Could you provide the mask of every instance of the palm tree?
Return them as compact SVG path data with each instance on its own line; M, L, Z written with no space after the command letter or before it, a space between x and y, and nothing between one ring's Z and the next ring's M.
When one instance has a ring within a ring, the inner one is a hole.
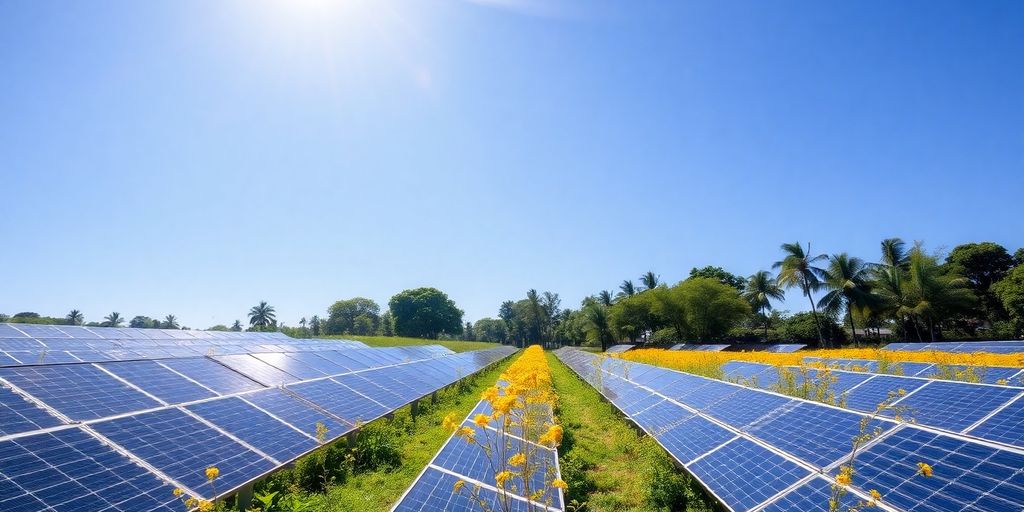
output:
M862 311L876 304L869 283L869 273L870 267L860 258L852 257L845 253L834 255L829 259L829 264L823 275L823 285L828 291L818 303L819 308L831 315L836 315L845 310L849 319L854 344L858 344L853 313L855 309Z
M231 328L231 331L239 332L242 331L242 326L239 320L235 320Z
M657 287L660 281L660 277L652 272L653 271L649 271L640 276L640 281L643 285L644 289L649 290L653 289Z
M889 238L881 241L882 264L891 268L897 268L906 269L908 262L908 256L905 247L905 242L899 238Z
M597 304L592 304L584 309L585 316L589 324L589 330L592 336L597 338L600 343L602 352L604 352L614 339L609 322L606 308Z
M976 297L969 287L966 279L956 275L947 275L935 257L927 255L919 245L909 252L906 279L903 283L910 307L910 312L921 319L928 327L931 340L936 342L935 323L956 313L972 306L976 301Z
M753 309L760 311L764 319L765 340L767 341L769 324L767 314L772 308L771 301L772 299L780 301L784 299L785 294L776 281L768 271L759 271L748 278L746 286L742 296L750 303Z
M113 312L104 318L105 322L104 321L105 326L112 327L117 327L123 324L124 320L118 312Z
M169 329L178 329L179 325L175 316L175 315L171 314L166 316L163 323L162 328Z
M624 280L620 286L620 292L616 294L616 298L619 299L635 295L637 291L634 283L630 280Z
M605 306L611 306L614 300L610 292L606 290L602 290L598 295L597 299L599 303Z
M68 313L66 319L70 325L81 325L84 320L84 316L80 310L74 309Z
M781 248L785 254L784 259L773 264L773 268L781 269L776 280L781 287L788 288L798 287L804 296L808 297L819 338L819 346L824 346L824 339L822 335L821 327L812 293L820 288L820 279L824 270L813 265L827 257L823 255L811 256L809 243L805 252L799 242L782 244Z
M274 307L269 305L266 301L261 301L258 305L251 308L249 313L250 325L255 327L264 328L272 324L276 319L275 311Z

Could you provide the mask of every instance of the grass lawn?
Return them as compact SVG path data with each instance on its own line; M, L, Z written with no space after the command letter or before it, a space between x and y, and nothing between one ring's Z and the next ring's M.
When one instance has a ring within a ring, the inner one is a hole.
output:
M464 381L465 386L453 388L438 395L438 401L435 405L425 401L420 406L420 413L414 421L407 408L397 412L392 420L377 420L389 424L385 426L393 437L390 441L400 450L401 462L393 468L354 472L341 484L335 485L325 494L320 494L313 499L313 510L322 512L379 511L388 510L411 484L448 438L450 434L442 428L442 419L449 413L454 413L461 419L469 413L479 400L480 394L484 389L494 384L502 371L515 359L514 355L491 369ZM390 340L401 338L384 338Z
M500 346L499 344L486 342L472 341L454 341L399 337L371 336L340 335L338 336L331 336L326 338L334 338L351 339L360 341L372 347L404 346L413 345L430 345L434 344L444 346L456 352L462 352L481 349L494 348Z
M580 506L576 509L592 512L714 511L704 493L691 479L676 468L667 454L654 440L641 434L627 423L611 404L603 400L594 388L580 379L552 354L548 353L554 388L559 397L557 414L566 432L559 453L562 477L570 486L565 500L570 505L574 499Z

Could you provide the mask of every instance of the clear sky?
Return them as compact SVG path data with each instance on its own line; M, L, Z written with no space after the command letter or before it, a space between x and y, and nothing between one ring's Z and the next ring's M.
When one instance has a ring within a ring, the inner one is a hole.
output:
M126 316L176 314L184 325L201 328L242 318L252 304L267 299L290 326L344 297L367 296L381 303L405 287L435 286L450 294L471 320L495 315L501 300L522 297L529 288L559 292L565 306L652 269L670 282L684 278L691 267L715 264L744 276L771 266L783 241L812 241L815 252L847 251L873 261L881 238L897 236L947 250L963 242L991 240L1014 250L1024 243L1024 1L748 1L461 0L95 1L0 0L0 213L2 217L0 312L35 311L56 316L78 307L92 322L115 310ZM795 291L787 309L804 307Z

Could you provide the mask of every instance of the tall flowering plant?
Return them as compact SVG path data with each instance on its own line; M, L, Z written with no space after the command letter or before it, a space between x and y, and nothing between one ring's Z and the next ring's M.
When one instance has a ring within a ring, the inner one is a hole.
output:
M470 418L472 425L460 425L452 414L444 419L444 428L453 431L464 442L481 450L493 473L493 482L483 482L498 489L498 500L483 499L480 484L472 485L462 480L456 482L452 492L465 495L484 512L512 512L515 495L530 498L525 507L530 512L543 510L552 504L559 490L566 490L566 483L557 477L556 450L562 441L563 430L554 417L553 412L557 397L552 390L550 372L543 350L537 345L529 347L500 377L498 384L482 392L481 399L487 404L483 411Z

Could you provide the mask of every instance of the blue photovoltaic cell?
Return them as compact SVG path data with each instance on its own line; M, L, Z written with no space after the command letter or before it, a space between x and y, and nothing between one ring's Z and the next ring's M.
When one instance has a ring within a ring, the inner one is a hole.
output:
M645 392L632 400L619 406L620 410L628 416L632 416L654 405L663 401L661 396Z
M687 466L688 470L703 482L726 504L735 511L745 511L754 507L810 474L809 471L755 443L743 438L737 438L705 457Z
M789 408L784 412L758 422L748 428L749 433L803 460L820 467L825 467L849 455L852 450L854 437L862 434L860 427L862 415L821 405L804 402L794 402L795 407ZM876 421L868 425L864 433L873 433L876 427L887 429L893 426L888 422Z
M220 394L231 394L245 391L261 389L266 387L218 363L206 358L188 358L184 359L169 359L158 362L198 382Z
M244 399L267 411L290 424L297 429L315 436L317 429L317 423L322 423L327 429L327 439L334 439L352 430L351 426L278 388L271 388L266 390L244 395Z
M735 437L734 433L700 416L693 416L662 432L655 431L651 432L665 448L670 453L681 463L687 463Z
M60 425L61 421L36 405L6 388L0 388L0 435L7 435L30 431Z
M28 336L15 328L11 324L7 323L0 323L0 338L27 338Z
M213 392L160 365L154 361L126 361L103 363L103 367L134 385L168 403L173 404L199 400L216 396Z
M1024 466L1024 455L965 441L912 427L906 427L884 438L860 454L856 461L857 481L860 488L869 489L874 488L882 491L884 503L909 511L984 511L999 512L1024 509L1024 478L1021 471ZM918 475L917 462L929 463L934 469L933 475L926 478Z
M708 414L725 423L735 428L741 429L758 419L788 405L795 405L794 400L780 396L748 389L742 389L737 393L732 395L711 405L707 409Z
M504 501L496 492L487 488L474 489L474 484L466 483L460 493L453 492L454 484L461 479L458 477L445 473L429 466L395 508L393 512L477 512L482 509L479 501L483 501L486 510L505 510L503 505ZM526 512L530 509L525 501L511 499L511 512Z
M1020 393L1020 389L978 385L967 383L944 381L931 381L926 385L893 405L901 409L907 408L901 414L921 424L938 427L955 432L960 432L984 417Z
M43 344L33 339L27 338L4 338L0 340L0 349L7 351L24 351L37 352L46 348Z
M254 356L246 354L241 354L237 355L230 355L214 356L212 359L250 378L267 386L276 386L301 380L294 376L255 358Z
M1007 381L1007 384L1020 386L1021 382L1012 382L1015 376L1020 372L1020 368L994 367L983 367L978 371L980 375L980 382L990 384L998 384L1002 381Z
M0 510L7 512L37 512L43 510L76 511L176 511L181 504L172 494L172 487L83 431L78 429L67 429L0 442Z
M20 362L10 355L4 352L0 352L0 366L17 366L21 364Z
M845 407L866 412L874 412L880 404L888 399L890 392L896 392L901 389L909 393L924 384L925 380L883 375L875 375L850 391L845 397Z
M649 432L664 432L670 427L694 416L694 414L673 403L666 400L662 400L656 404L633 416L633 420Z
M803 348L807 346L806 344L775 344L767 347L766 351L772 353L790 353L798 351Z
M340 383L364 396L369 398L385 406L389 409L394 409L399 407L418 397L413 395L401 396L382 387L376 383L372 373L342 375L331 379Z
M325 373L298 360L285 353L262 353L251 355L257 359L298 378L300 380L305 380L326 377Z
M769 365L751 362L735 361L730 361L722 365L723 379L728 380L749 379L758 374L772 367Z
M281 462L286 462L318 446L317 441L311 437L316 435L315 429L307 435L302 434L237 397L229 397L191 405L187 408L215 425Z
M69 338L69 336L56 327L51 325L31 324L17 324L17 328L29 336L35 338Z
M287 355L291 358L299 361L319 371L325 375L336 375L348 372L346 368L340 366L325 358L321 357L318 352L300 352Z
M88 420L160 406L161 404L93 366L84 364L53 366L32 366L0 369L0 375L16 386L63 414L74 420Z
M1015 446L1024 448L1024 398L1019 398L968 432L971 435Z
M388 412L386 407L366 397L359 394L347 387L331 380L321 380L312 382L289 385L288 389L320 407L352 424L370 421Z
M273 469L276 465L178 409L174 408L155 411L134 416L105 421L92 425L96 430L177 481L208 498L213 495L213 489L205 477L204 470L211 465L220 468L220 475L216 482L218 492L228 491Z
M823 478L813 478L764 508L764 512L829 512L830 508L829 501L832 497L832 484ZM860 499L856 494L848 493L840 499L838 510L853 510Z
M930 363L912 362L899 362L898 365L899 372L906 376L926 376L932 373L935 365Z
M741 386L712 381L706 385L701 387L698 392L692 393L676 399L680 402L697 410L702 410L714 403L736 394L745 389Z
M515 454L524 452L523 442L513 437L506 437L507 445L500 443L499 438L492 433L488 436L476 425L467 421L462 426L472 428L475 432L476 443L471 444L458 437L452 437L442 448L433 461L434 465L487 484L494 485L495 472L493 463L481 447L486 443L490 448L491 452L505 459ZM530 494L542 489L555 490L544 482L549 482L557 476L556 452L546 448L532 447L529 455L537 471L530 476ZM510 492L525 497L526 486L521 476L517 475L506 484ZM549 492L540 498L535 498L536 501L545 502L550 498L554 506L562 508L558 494ZM514 487L517 491L510 491Z

